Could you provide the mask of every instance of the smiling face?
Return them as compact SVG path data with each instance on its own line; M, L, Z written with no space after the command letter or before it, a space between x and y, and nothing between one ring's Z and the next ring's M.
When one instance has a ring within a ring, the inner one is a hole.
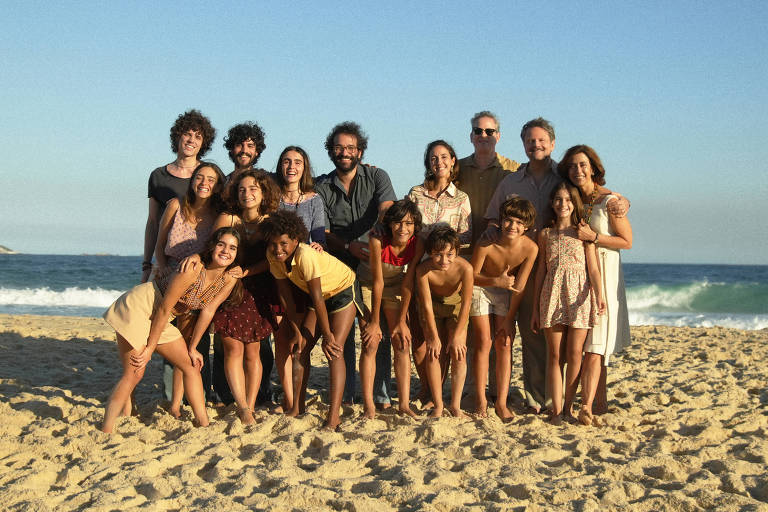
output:
M454 247L446 244L442 249L433 251L428 255L433 265L433 266L441 270L446 271L450 268L454 261L457 253Z
M261 207L263 196L261 188L254 178L251 176L246 176L245 178L241 179L238 185L238 205L244 210L256 208L257 209Z
M555 214L556 218L561 219L566 218L570 218L575 208L570 194L566 188L560 188L554 195L551 205Z
M177 154L183 157L196 157L201 148L203 140L203 136L200 131L188 130L179 136L178 149Z
M286 233L279 236L271 238L267 248L276 260L283 262L287 261L291 257L292 257L299 243L299 241L290 237Z
M355 169L360 161L361 155L360 149L357 146L358 141L355 135L343 133L339 133L334 138L334 144L332 148L332 160L338 170L346 174Z
M500 135L496 121L490 117L479 117L476 121L472 128L470 139L477 153L490 153L495 152L496 145L500 138ZM490 129L494 131L492 135L488 135L485 131ZM482 130L482 133L476 134L476 129Z
M291 150L284 154L280 163L280 170L286 185L300 182L304 172L305 163L303 157L299 152Z
M571 182L580 189L590 188L593 184L593 173L589 159L584 153L575 153L568 164L568 177Z
M212 266L221 268L225 268L232 264L237 256L238 242L237 238L231 234L225 233L220 237L215 246L211 257Z
M415 222L410 214L406 214L403 218L397 221L391 222L389 226L392 234L392 243L403 244L408 242L414 234L415 226Z
M443 179L450 180L451 178L451 173L455 165L456 159L452 157L449 151L445 146L437 145L430 152L430 168L436 179L439 180Z
M218 183L218 176L214 169L210 167L202 167L197 172L194 178L194 193L199 198L209 198L216 190Z
M242 142L234 145L230 153L230 159L234 162L236 169L245 169L250 168L258 157L259 153L256 149L256 145L253 140L249 138Z
M501 228L501 233L503 237L512 240L516 239L524 234L527 228L524 222L519 218L510 216L502 217Z
M528 129L523 140L524 150L530 161L543 161L549 158L555 146L554 140L551 140L549 134L545 129L536 126Z

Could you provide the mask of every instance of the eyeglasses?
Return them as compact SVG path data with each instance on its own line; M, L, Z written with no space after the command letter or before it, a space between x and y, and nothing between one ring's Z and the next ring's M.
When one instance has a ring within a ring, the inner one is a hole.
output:
M353 153L354 152L358 149L356 146L350 145L343 146L341 145L334 145L332 150L336 153L341 153L345 151L349 153Z
M493 136L497 131L496 129L490 128L485 128L485 129L477 127L472 128L472 133L475 135L482 135L484 132L486 136Z

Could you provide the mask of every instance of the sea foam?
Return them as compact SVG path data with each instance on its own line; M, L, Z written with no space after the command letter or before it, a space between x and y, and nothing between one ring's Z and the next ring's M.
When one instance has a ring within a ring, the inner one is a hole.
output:
M106 308L121 295L122 291L97 288L89 288L69 287L57 292L47 287L37 288L27 288L21 289L0 287L0 305L17 305L51 307L73 306L78 307Z

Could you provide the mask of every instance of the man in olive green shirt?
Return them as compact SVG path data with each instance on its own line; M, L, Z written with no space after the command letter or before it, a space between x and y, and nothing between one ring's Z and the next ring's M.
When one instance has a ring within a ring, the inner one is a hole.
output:
M459 160L458 187L468 195L470 200L472 223L472 247L485 230L486 226L484 215L488 204L498 185L509 173L517 170L520 164L497 153L495 149L500 137L500 126L497 118L492 112L482 111L475 114L471 120L471 127L470 138L475 150L474 154Z

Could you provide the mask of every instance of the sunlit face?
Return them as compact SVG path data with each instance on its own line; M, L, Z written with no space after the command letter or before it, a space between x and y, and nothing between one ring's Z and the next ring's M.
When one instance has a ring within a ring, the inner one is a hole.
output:
M283 177L286 184L299 183L304 173L304 158L299 152L292 150L284 154L280 163L281 171Z
M550 139L549 133L544 129L540 127L531 127L526 132L523 140L524 150L530 161L542 161L547 159L551 154L555 146L555 141Z
M249 138L243 142L235 144L230 153L230 157L233 161L237 169L246 169L252 166L254 162L259 155L258 151L256 149L256 145L253 140Z
M361 158L361 153L357 145L358 141L356 135L341 133L334 137L334 145L332 149L332 159L337 169L345 173L350 172L356 168Z
M245 210L254 208L258 209L261 205L263 197L262 190L260 186L252 176L248 176L239 181L238 187L238 201L241 208Z
M194 180L194 190L197 197L202 198L208 198L215 192L218 181L218 175L212 167L204 167L199 169Z
M294 253L300 241L289 237L286 233L279 236L271 238L267 248L277 261L284 262L290 258Z
M177 153L184 157L196 157L200 150L202 145L203 139L202 133L199 131L189 130L181 134L178 144Z
M454 247L449 245L447 245L440 250L432 251L429 255L431 261L434 266L444 271L448 270L453 263L456 257L456 251Z
M232 264L236 257L238 248L238 241L236 237L228 233L226 233L220 237L213 251L212 258L212 263L216 266L225 268Z
M527 229L524 222L516 217L508 216L502 218L501 227L502 236L503 236L509 239L515 239L523 235Z
M456 160L445 146L437 145L430 152L430 168L437 179L450 179L451 172L455 164Z
M588 157L583 153L578 153L573 156L568 164L568 175L571 182L576 186L581 189L593 183L593 179L592 178L594 174Z
M414 233L415 224L411 215L407 213L401 220L392 222L390 224L390 230L391 228L393 242L406 243L410 240Z
M561 188L556 193L552 201L552 207L556 217L559 218L569 218L574 210L574 206L569 193L567 189Z
M495 152L495 147L500 138L500 135L497 124L493 118L487 117L478 118L472 128L470 139L474 147L476 152ZM492 135L487 135L485 131L487 129L495 130ZM479 134L474 134L476 127L484 131Z

